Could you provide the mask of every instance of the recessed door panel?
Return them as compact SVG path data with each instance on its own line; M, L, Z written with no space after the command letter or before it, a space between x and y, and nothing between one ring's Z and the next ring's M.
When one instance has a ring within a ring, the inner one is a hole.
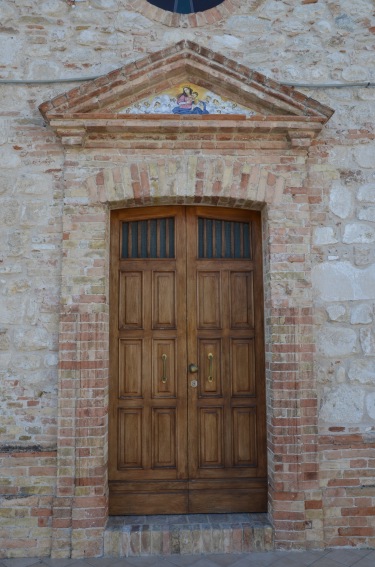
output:
M201 329L220 329L221 325L220 284L220 272L198 272L197 277L197 281L198 295L197 299L198 317L198 327Z
M240 338L238 339L231 339L231 364L232 386L232 392L233 396L255 396L256 392L255 361L255 347L253 338Z
M256 436L256 408L254 407L233 408L233 462L234 466L241 467L256 466L257 457Z
M120 409L118 416L118 435L119 457L118 465L120 469L123 468L135 468L139 469L142 468L142 408L135 408L131 409Z
M153 411L152 421L153 429L153 468L176 468L176 455L177 451L176 444L176 410L173 408L154 408Z
M199 339L198 350L198 363L200 379L199 382L199 397L222 397L221 360L221 339L201 339Z
M152 329L176 329L176 313L175 272L162 272L153 272L153 288L152 292L153 300L153 308L152 312L153 316L152 321Z
M119 324L120 328L127 329L142 329L143 325L143 272L129 272L120 274L119 303L119 316L120 320Z
M207 407L199 409L199 429L200 433L199 446L199 464L200 468L224 467L223 436L223 411L221 407Z
M231 272L230 277L230 302L231 324L231 329L252 329L254 325L253 286L253 276L252 272L248 271L246 272Z
M143 374L142 365L143 355L142 351L143 341L142 339L121 339L119 342L119 398L138 398L142 397L142 378Z
M152 371L153 375L152 384L152 398L176 398L176 370L175 366L176 360L176 339L154 339L152 346Z

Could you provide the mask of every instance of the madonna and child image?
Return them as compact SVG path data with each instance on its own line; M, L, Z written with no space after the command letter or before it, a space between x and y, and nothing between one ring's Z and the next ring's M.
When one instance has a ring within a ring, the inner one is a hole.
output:
M193 90L190 86L184 86L182 89L182 93L178 95L177 100L177 106L173 108L172 112L175 114L209 114L209 111L207 109L206 102L199 100L199 96L198 92Z
M248 109L237 103L220 96L206 89L191 83L187 84L186 83L135 103L125 108L120 112L128 114L166 114L189 115L218 114L239 114L249 116L255 114L252 110Z

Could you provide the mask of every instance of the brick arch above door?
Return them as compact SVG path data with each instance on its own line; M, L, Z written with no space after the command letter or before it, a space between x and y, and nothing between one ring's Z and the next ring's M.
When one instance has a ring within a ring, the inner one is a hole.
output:
M266 204L277 204L281 203L287 183L287 175L281 173L283 166L277 163L273 164L252 163L249 157L227 157L180 156L173 158L164 158L135 160L114 168L103 170L86 180L82 187L87 193L88 202L104 203L117 208L123 203L126 207L153 204L178 204L203 203L252 209L261 209Z

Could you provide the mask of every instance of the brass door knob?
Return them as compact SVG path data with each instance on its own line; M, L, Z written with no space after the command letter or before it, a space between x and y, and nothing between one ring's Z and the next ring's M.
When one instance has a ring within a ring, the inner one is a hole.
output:
M192 373L197 373L198 371L198 366L196 364L190 363L188 369L189 367L189 372Z

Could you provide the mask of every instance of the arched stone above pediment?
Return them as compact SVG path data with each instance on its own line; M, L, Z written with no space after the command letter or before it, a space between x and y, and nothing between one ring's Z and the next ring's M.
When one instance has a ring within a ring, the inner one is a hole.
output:
M189 14L178 14L166 11L154 6L145 0L134 0L132 4L133 9L146 17L169 27L192 28L214 24L236 13L242 6L242 0L225 0L217 6L204 12L200 12ZM247 10L255 10L264 4L265 0L249 0Z

